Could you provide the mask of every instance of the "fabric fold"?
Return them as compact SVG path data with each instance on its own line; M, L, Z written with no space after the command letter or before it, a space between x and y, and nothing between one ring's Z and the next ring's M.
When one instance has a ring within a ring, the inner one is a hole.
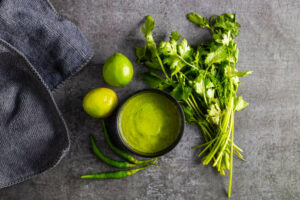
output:
M53 98L51 91L66 79L86 65L94 54L87 40L75 25L58 15L51 4L45 0L1 0L0 5L0 189L26 180L55 166L66 154L70 147L69 133L65 122Z
M0 4L0 38L7 42L24 54L40 75L51 90L55 88L59 84L69 76L80 69L92 56L93 52L87 40L75 25L58 14L48 0L2 0Z

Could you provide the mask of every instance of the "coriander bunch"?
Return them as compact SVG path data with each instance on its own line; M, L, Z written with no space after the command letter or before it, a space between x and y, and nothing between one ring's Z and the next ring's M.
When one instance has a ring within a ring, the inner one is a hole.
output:
M226 170L230 171L228 198L231 194L233 155L235 155L244 161L242 154L243 150L234 143L234 117L235 111L243 110L248 104L241 96L237 97L237 90L240 83L239 77L244 77L252 73L251 71L239 72L236 68L239 50L234 39L238 36L239 32L240 24L236 22L236 16L233 14L215 15L209 18L204 18L197 14L193 13L187 15L187 19L196 24L202 28L208 28L212 34L209 42L201 43L194 47L190 46L185 38L181 39L181 35L177 32L172 32L169 41L161 41L158 46L154 40L152 33L155 26L155 21L151 16L147 16L144 25L141 30L144 35L146 40L146 44L144 48L136 47L137 62L148 67L150 70L142 75L142 79L149 84L150 88L157 88L169 92L180 102L185 114L187 122L197 125L201 128L205 142L192 148L202 148L198 156L201 157L203 165L207 165L211 163L223 176Z

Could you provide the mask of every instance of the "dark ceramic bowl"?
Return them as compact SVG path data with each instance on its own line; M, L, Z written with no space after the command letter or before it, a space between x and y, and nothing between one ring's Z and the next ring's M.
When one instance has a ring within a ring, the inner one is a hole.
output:
M147 157L157 157L165 154L171 151L179 142L182 137L184 130L184 124L185 120L183 111L180 105L174 97L173 97L169 94L163 91L155 89L144 89L139 91L138 91L129 96L119 107L117 111L114 115L110 120L111 121L110 132L111 135L114 143L121 148L140 156ZM178 130L178 134L177 139L173 141L171 145L164 149L160 151L151 153L140 152L135 149L131 148L124 140L122 136L122 133L119 127L121 112L124 105L129 99L140 93L157 93L162 95L166 97L172 102L173 102L176 107L176 109L178 109L179 116L181 123L180 130Z

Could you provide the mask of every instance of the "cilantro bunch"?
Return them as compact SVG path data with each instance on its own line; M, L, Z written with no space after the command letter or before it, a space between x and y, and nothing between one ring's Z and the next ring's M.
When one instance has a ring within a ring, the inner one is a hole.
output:
M234 121L235 111L240 111L248 105L241 96L237 97L237 90L240 83L239 77L244 77L252 73L251 71L239 72L236 68L239 50L238 51L237 44L233 39L239 35L240 24L236 20L236 16L233 14L215 15L209 18L204 18L197 14L192 13L187 15L188 20L196 24L202 28L208 28L212 34L209 42L201 43L194 47L190 46L185 38L181 39L181 35L176 32L172 32L169 41L162 41L158 46L154 40L152 33L155 26L155 21L151 16L147 16L144 25L141 30L144 35L146 40L146 44L144 48L136 47L137 62L148 67L150 70L142 75L142 79L149 84L150 88L155 88L169 92L172 95L180 102L185 113L186 121L192 124L198 125L201 129L205 142L192 148L201 148L199 155L204 166L212 163L212 167L216 167L220 174L225 175L226 170L230 171L228 198L231 194L233 158L233 154L243 160L242 151L234 142Z

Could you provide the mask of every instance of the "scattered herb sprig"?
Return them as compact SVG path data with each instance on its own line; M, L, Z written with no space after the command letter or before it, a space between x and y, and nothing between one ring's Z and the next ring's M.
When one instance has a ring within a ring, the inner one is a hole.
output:
M155 26L155 21L151 16L147 16L144 25L141 30L146 39L146 44L144 48L136 47L137 62L148 67L150 70L142 75L142 79L149 84L150 88L157 88L168 92L174 96L181 104L185 114L187 122L198 125L201 129L205 142L193 148L203 148L199 154L202 159L203 166L212 163L212 167L216 167L220 174L225 175L226 170L230 171L228 194L229 198L231 195L233 160L233 154L243 160L242 151L234 142L234 119L235 111L240 111L248 105L241 96L237 97L237 90L240 83L239 77L244 77L252 73L251 71L239 72L236 68L239 51L236 43L234 39L239 35L240 24L236 22L236 15L232 14L216 15L209 18L204 18L197 14L193 13L187 15L188 20L196 24L202 28L208 28L211 33L211 37L209 41L204 43L200 43L195 47L190 46L185 38L180 41L181 35L177 32L172 32L169 41L161 41L158 47L154 39L152 33Z

